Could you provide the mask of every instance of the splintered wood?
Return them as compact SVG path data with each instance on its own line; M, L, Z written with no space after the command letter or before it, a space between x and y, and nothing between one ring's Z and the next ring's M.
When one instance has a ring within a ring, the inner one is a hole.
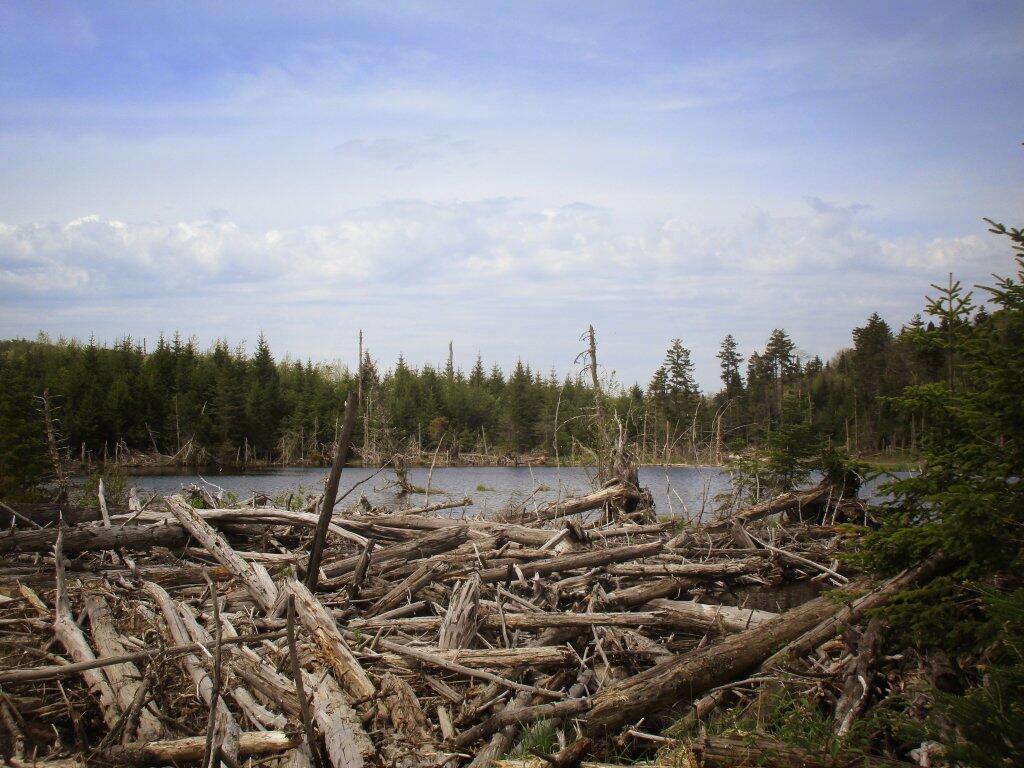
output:
M886 585L849 604L815 595L821 585L847 583L834 559L841 535L825 522L833 494L827 484L790 494L702 526L682 519L658 520L644 491L612 482L590 494L487 520L449 511L469 500L418 509L334 509L316 580L305 575L318 500L311 497L299 512L254 504L199 510L177 495L67 524L18 525L0 534L0 749L9 764L46 766L199 764L309 766L435 766L532 764L529 751L509 755L524 733L546 728L562 741L542 764L578 765L601 756L616 736L619 752L638 726L655 730L696 705L704 712L720 703L719 687L812 651L885 597ZM842 731L862 709L879 627L874 627L859 644L857 665L843 672ZM797 581L809 588L796 605L773 598ZM707 741L695 758L717 761L728 744Z

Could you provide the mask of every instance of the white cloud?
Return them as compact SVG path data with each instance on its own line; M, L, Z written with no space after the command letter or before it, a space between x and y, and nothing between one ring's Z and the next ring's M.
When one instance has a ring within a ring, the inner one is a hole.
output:
M755 275L796 275L811 269L824 278L838 270L848 275L879 272L902 272L931 277L956 268L983 273L999 263L999 243L990 237L975 235L929 238L881 238L858 220L862 207L832 205L813 199L803 215L783 216L758 211L727 227L711 227L681 218L669 218L641 231L628 231L606 210L582 204L539 209L520 201L499 199L447 204L401 201L353 212L330 224L286 229L253 230L225 220L203 220L170 224L130 223L90 215L61 224L0 225L0 291L35 290L68 295L100 293L112 297L143 288L162 290L192 283L218 290L237 284L283 286L296 290L369 288L384 282L413 283L440 291L446 284L505 293L539 292L557 295L578 285L614 287L622 282L660 293L677 278ZM501 277L498 287L486 284Z
M897 325L919 310L929 285L952 269L969 284L1009 266L1005 249L996 238L971 234L938 238L882 238L861 220L862 208L810 201L804 214L787 216L757 211L728 227L704 225L678 216L636 230L619 223L610 211L582 204L540 209L520 200L496 199L458 203L394 202L349 213L331 224L283 229L251 229L229 221L206 220L168 224L126 222L89 216L62 224L0 225L0 335L32 334L40 328L56 334L154 335L163 329L250 339L260 327L272 332L276 350L325 360L345 337L342 328L324 328L324 314L357 320L373 337L385 362L402 350L413 362L432 359L427 350L442 349L449 338L508 356L522 355L542 366L566 367L574 357L577 332L591 321L607 334L608 359L617 361L622 379L645 381L669 338L679 335L694 348L704 387L715 387L714 349L723 333L734 332L749 350L773 327L787 327L804 348L826 356L847 343L850 328L876 309Z

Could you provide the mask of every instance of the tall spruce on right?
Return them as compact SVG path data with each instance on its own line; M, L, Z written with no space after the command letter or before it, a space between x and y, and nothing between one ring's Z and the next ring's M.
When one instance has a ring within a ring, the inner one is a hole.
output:
M951 280L927 306L934 323L917 331L917 342L929 349L942 349L948 366L942 381L908 387L896 401L905 410L925 416L922 472L893 483L894 499L883 508L881 526L867 536L861 554L867 565L889 574L941 550L949 559L952 570L924 587L906 592L884 612L899 638L927 654L941 649L959 655L967 691L962 695L940 694L938 734L953 756L977 765L1007 765L1024 751L1024 648L1018 638L1024 627L1024 365L1024 232L987 220L993 233L1011 239L1016 275L996 278L993 286L977 286L989 299L991 310L978 314L960 284Z

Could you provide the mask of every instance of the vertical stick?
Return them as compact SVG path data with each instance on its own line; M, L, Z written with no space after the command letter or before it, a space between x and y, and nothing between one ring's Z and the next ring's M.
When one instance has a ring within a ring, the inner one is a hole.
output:
M213 768L220 763L221 744L215 738L217 714L217 703L220 697L222 656L222 629L220 621L219 598L215 583L211 578L208 571L204 568L203 575L210 591L212 606L213 619L215 626L215 647L213 671L213 687L207 727L207 731L203 762L204 768Z
M342 470L348 456L350 439L353 429L356 408L354 392L350 391L346 401L344 422L341 436L337 444L334 459L325 490L320 515L311 548L305 583L310 592L315 590L320 568L320 564L334 505L336 500Z
M295 616L294 595L289 592L287 604L287 638L289 653L305 736L309 752L316 768L323 768L323 764L314 733L311 715L309 709L309 702L306 696L302 673L302 669L298 653L295 634Z

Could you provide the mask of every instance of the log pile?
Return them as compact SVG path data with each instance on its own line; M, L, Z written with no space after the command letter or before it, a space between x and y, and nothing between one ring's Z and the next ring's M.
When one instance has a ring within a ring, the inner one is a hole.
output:
M829 488L815 487L701 526L657 518L633 488L612 484L593 493L495 520L453 515L451 502L420 510L334 509L316 579L305 573L317 518L315 504L297 512L263 505L198 509L177 495L131 510L112 510L102 520L28 524L15 515L0 537L0 749L9 764L19 766L243 764L322 766L586 765L603 758L608 743L642 751L668 741L653 735L682 714L713 710L730 686L813 655L899 585L930 575L936 564L872 589L849 581L835 558L843 537L837 529L799 519L771 519L804 504L828 504ZM863 685L877 652L877 625L832 670L837 692L837 728L848 728L871 694ZM730 742L711 739L694 746L693 757L710 765L728 764ZM561 744L535 759L521 738L546 728ZM776 597L798 582L810 598L794 606ZM836 587L849 590L850 600L812 594Z

